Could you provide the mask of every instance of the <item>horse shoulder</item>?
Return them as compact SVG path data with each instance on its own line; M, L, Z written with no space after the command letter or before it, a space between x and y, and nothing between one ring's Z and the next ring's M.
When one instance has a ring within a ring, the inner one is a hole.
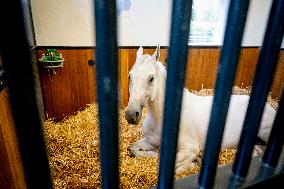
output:
M209 121L210 105L210 101L211 103L210 97L203 97L197 96L185 90L183 96L182 112L181 117L180 132L181 138L184 138L184 140L189 140L189 138L191 139L190 143L191 142L199 143L199 146L201 146L205 137L206 137L207 130L207 126Z
M240 136L242 129L242 127L244 120L248 104L249 99L249 95L232 95L231 98L228 111L225 127L224 131L224 135L222 143L222 147L227 148L236 147L239 141Z

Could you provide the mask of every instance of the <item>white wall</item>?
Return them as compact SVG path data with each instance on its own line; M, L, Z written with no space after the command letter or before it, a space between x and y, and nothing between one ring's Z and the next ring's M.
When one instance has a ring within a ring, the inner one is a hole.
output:
M141 45L148 46L155 46L159 43L162 47L168 45L169 41L170 26L171 4L172 0L131 0L132 4L129 11L122 11L118 18L118 29L119 33L118 38L119 45L124 46L137 46Z
M37 46L94 46L94 41L95 37L93 15L93 5L92 0L31 0L31 7L35 33L36 43Z
M264 33L265 35L266 24L268 20L269 14L270 9L272 4L272 0L251 0L249 11L247 17L243 39L242 45L245 46L261 46L263 41ZM283 37L281 48L284 48L284 39Z
M92 46L95 44L93 15L93 7L92 0L46 0L42 1L36 0L31 0L32 11L36 41L36 46ZM154 46L159 43L162 46L167 46L169 42L170 21L171 9L171 0L118 0L125 3L127 10L125 11L121 9L118 16L118 41L120 46L137 46L141 45L148 46ZM261 46L268 16L272 0L251 0L250 6L243 39L243 46ZM215 45L221 45L222 36L219 42L217 40ZM281 46L284 47L284 40Z
M263 39L266 27L266 22L267 24L270 9L272 2L272 0L251 0L249 9L246 22L242 45L245 46L261 46L262 44Z

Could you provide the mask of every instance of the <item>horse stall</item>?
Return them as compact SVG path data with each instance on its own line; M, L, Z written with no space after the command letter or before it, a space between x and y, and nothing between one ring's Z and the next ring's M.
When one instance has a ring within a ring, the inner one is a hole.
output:
M45 188L161 188L268 188L283 185L284 155L282 151L284 135L284 99L283 95L284 85L284 0L156 0L81 1L71 0L53 1L18 0L1 2L0 11L2 26L0 30L0 189Z

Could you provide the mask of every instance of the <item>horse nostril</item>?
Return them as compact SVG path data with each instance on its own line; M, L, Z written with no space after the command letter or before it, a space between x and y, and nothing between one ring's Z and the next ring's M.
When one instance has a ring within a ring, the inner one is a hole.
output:
M136 112L136 117L138 117L139 116L139 112Z

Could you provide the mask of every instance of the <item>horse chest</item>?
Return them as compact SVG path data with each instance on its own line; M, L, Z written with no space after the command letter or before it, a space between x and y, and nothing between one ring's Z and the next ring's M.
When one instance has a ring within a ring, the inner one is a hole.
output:
M155 146L160 146L161 138L161 128L162 128L161 124L150 115L148 114L145 119L143 123L143 126L142 130L144 135L151 144Z

